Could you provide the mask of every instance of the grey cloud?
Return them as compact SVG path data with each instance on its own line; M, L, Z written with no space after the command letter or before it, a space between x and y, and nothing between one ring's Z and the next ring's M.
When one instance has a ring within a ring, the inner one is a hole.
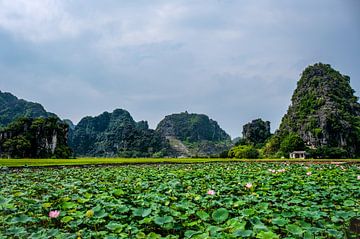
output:
M332 64L337 69L350 76L355 90L360 91L359 47L360 29L354 1L323 0L319 1L234 1L230 0L204 1L142 1L117 1L113 0L97 1L61 1L53 0L39 1L5 0L0 2L0 64L1 76L0 89L12 92L20 97L40 102L49 110L76 121L86 115L94 115L117 108L125 108L138 120L147 119L153 128L167 114L186 110L208 114L234 137L241 134L241 125L257 117L272 121L273 130L277 127L290 102L290 97L302 70L308 65L320 61ZM22 11L17 6L26 1L27 11Z

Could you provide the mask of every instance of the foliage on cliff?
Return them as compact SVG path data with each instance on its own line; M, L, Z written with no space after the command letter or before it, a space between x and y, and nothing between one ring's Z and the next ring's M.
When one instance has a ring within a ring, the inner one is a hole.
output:
M37 103L30 102L20 99L13 95L9 93L0 91L0 127L7 125L16 119L22 117L36 118L41 117L56 117L56 115L52 113L47 112L43 107L43 106Z
M254 145L255 146L260 144L264 144L267 139L271 136L270 129L270 122L268 121L264 121L261 119L255 119L248 123L243 126L243 140L248 144Z
M313 154L319 157L328 157L322 155L320 151L332 151L332 148L341 149L344 153L343 157L354 157L360 155L360 105L354 91L350 85L350 78L340 73L327 64L318 63L306 68L303 72L292 97L292 102L286 114L283 118L279 129L274 138L270 140L266 148L269 152L278 150L282 150L281 147L282 142L291 134L295 134L299 136L308 148L312 149Z
M21 158L69 158L72 154L71 150L67 145L67 136L68 128L67 124L63 123L56 117L51 117L47 118L38 118L34 119L30 118L20 118L0 130L0 157Z
M168 147L168 144L165 138L153 130L149 129L146 121L135 122L127 110L117 109L111 113L105 112L98 116L94 117L85 117L77 124L72 134L69 142L74 151L77 156L99 156L111 157L115 156L124 157L161 157L165 155Z
M178 152L184 154L187 156L207 156L216 155L227 149L231 146L231 137L222 129L221 129L217 122L211 119L207 116L203 114L199 114L184 112L167 116L157 125L156 131L168 138L174 138L182 142L185 147L187 147L187 152Z
M184 112L182 113L169 115L164 118L158 125L156 130L165 136L174 136L182 141L195 142L202 140L217 141L230 140L230 136L223 130L220 127L217 122L211 119L207 116L203 114L197 114Z

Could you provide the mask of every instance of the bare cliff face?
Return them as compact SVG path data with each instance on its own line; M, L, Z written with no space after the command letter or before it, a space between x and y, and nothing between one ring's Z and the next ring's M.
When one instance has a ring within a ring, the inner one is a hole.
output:
M306 146L314 149L325 146L341 148L347 151L352 157L360 153L360 105L354 91L350 85L350 78L333 69L330 65L318 63L312 66L307 67L302 74L301 78L298 82L297 87L292 97L292 102L286 114L283 118L277 135L283 136L292 133L298 134L303 140Z
M217 122L202 114L198 114L183 112L183 113L168 115L159 123L156 129L157 132L169 139L170 143L175 154L189 157L192 156L203 156L205 157L219 154L223 151L229 149L231 146L231 140L229 135L222 129L220 127Z

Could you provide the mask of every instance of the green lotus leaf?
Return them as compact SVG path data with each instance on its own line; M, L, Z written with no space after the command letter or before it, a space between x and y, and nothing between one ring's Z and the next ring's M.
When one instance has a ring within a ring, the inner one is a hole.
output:
M165 216L163 217L155 217L154 222L159 225L164 225L164 224L173 222L173 217L169 216Z
M208 220L209 216L210 218L209 214L204 211L200 210L202 211L197 211L196 214L200 219L204 221Z
M279 236L273 232L271 231L263 231L259 232L256 236L256 238L261 239L279 239Z
M232 235L236 237L244 238L249 237L254 233L250 230L236 230Z
M290 233L295 235L300 236L303 234L304 230L300 227L294 224L290 224L286 226L286 228Z
M110 230L113 231L120 232L123 228L125 226L116 222L109 222L105 227Z
M216 210L212 213L212 219L218 223L224 222L227 219L229 215L229 211L227 209L223 208L220 208Z
M62 218L61 221L61 222L66 223L70 222L70 221L74 220L74 218L70 216L66 216Z
M282 218L278 217L278 218L271 219L273 220L271 222L276 225L281 226L287 225L289 221L289 220Z
M63 202L61 205L62 209L64 209L64 210L76 208L78 205L78 204L71 202Z
M26 223L34 221L34 219L33 218L26 215L22 215L15 217L11 219L11 222L14 223Z
M137 208L139 209L135 209L133 212L134 217L135 216L142 217L147 217L149 214L150 216L151 210L150 208L146 209L142 208Z

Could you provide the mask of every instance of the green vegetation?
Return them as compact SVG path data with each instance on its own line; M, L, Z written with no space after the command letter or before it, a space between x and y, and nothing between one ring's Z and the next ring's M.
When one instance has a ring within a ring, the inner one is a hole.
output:
M27 118L19 118L4 128L0 130L0 157L21 158L69 158L72 154L71 150L67 145L67 141L66 137L68 129L67 124L63 123L56 117L51 117L49 118L39 118L35 119Z
M289 157L289 154L294 151L304 150L305 149L305 145L302 139L298 134L294 133L289 133L286 137L285 136L280 144L280 153L281 153L283 157Z
M82 119L71 133L69 140L69 144L77 156L106 157L164 157L168 152L168 142L157 132L148 128L147 122L143 121L139 122L135 122L127 110L118 109L110 113L106 112L96 117L86 117Z
M359 217L360 180L357 179L359 171L357 165L309 165L277 163L272 164L254 163L216 163L212 164L202 164L134 166L69 169L26 169L20 170L2 169L2 177L0 191L0 238L168 238L302 238L356 238L349 229L350 219Z
M17 119L23 117L35 118L42 117L56 117L56 115L52 113L47 112L43 107L43 106L37 103L30 102L20 99L9 93L3 92L0 91L0 127L5 126Z
M238 158L251 159L255 159L259 158L259 153L257 149L254 146L250 145L238 145L240 146L236 146L230 149L228 153L228 157L233 158Z

